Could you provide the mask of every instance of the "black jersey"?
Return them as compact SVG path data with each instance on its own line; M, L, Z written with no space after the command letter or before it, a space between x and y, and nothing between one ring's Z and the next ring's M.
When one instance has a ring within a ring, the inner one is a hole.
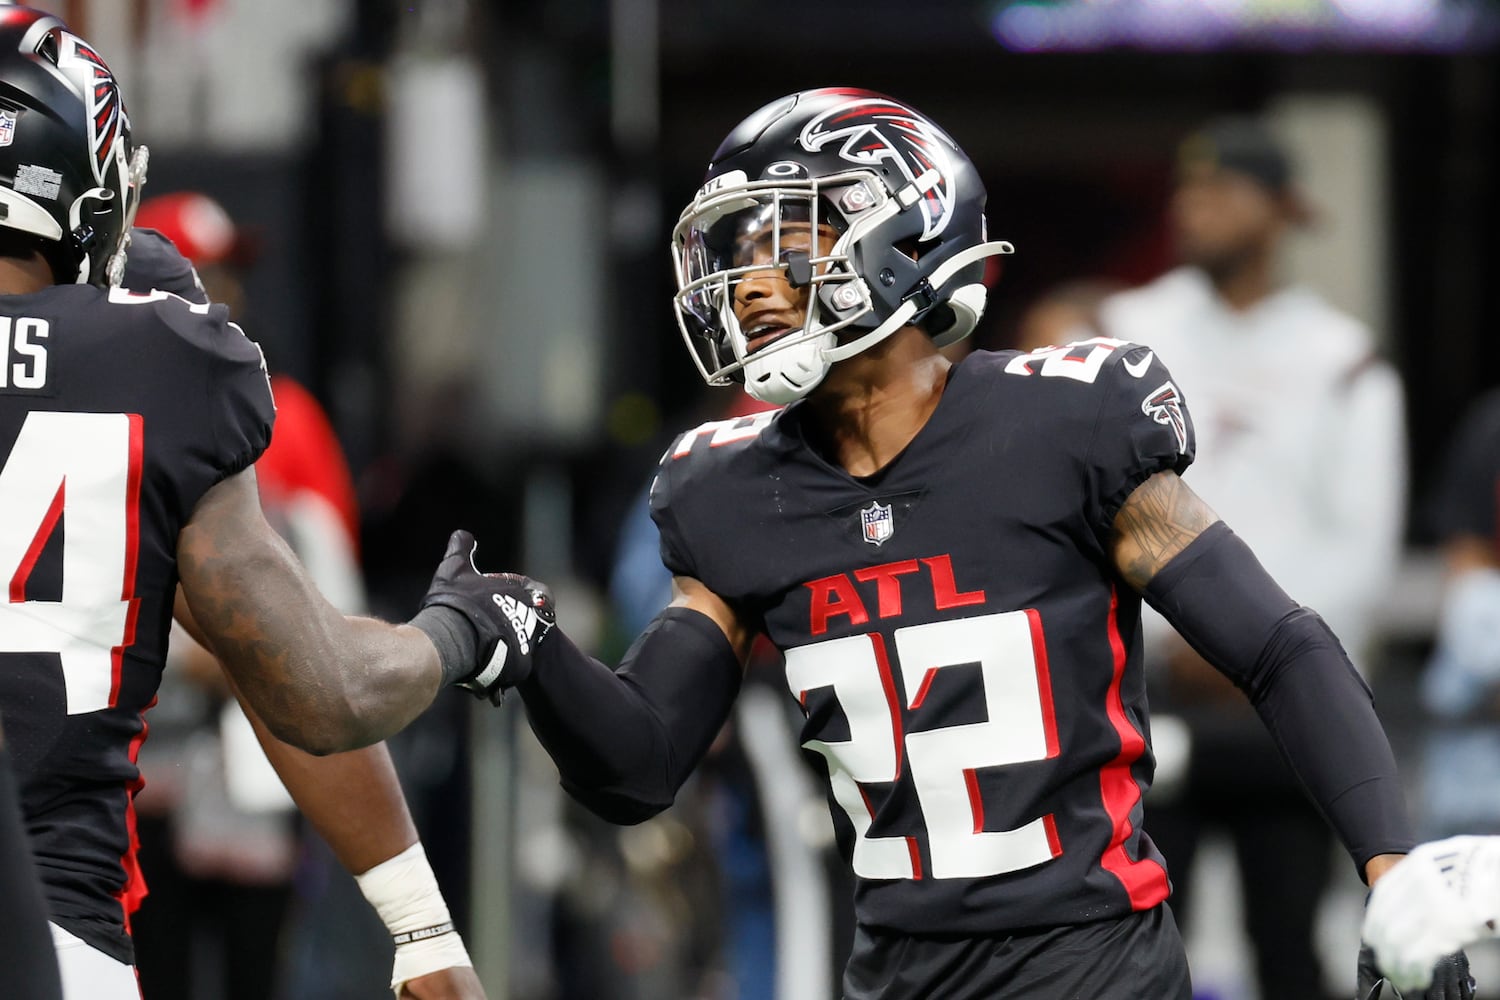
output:
M976 352L954 368L936 411L901 455L868 481L851 477L808 446L801 427L805 406L705 425L681 437L664 458L651 497L667 568L698 580L756 621L784 655L787 684L806 714L803 746L826 757L831 807L840 843L857 876L856 915L862 925L909 933L976 934L1080 922L1151 908L1169 895L1163 860L1142 831L1142 799L1154 765L1149 747L1137 596L1113 572L1107 546L1114 515L1133 489L1156 471L1186 469L1194 450L1190 418L1169 373L1147 348L1102 338L1029 354Z
M20 777L23 806L53 920L104 952L129 961L128 912L139 885L134 861L132 797L140 782L135 760L163 667L177 575L175 556L178 534L209 487L252 464L268 444L274 409L261 354L218 306L196 305L163 293L140 294L61 284L28 296L0 296L0 577L8 583L9 601L0 605L0 713Z
M131 237L122 284L125 288L137 292L159 290L177 295L197 305L208 301L199 276L193 266L167 237L154 229L134 228L131 232Z

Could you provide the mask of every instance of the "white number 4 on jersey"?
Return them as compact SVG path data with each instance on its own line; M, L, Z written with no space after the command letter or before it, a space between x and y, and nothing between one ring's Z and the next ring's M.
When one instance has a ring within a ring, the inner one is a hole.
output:
M141 418L128 414L33 412L28 415L0 474L0 582L9 581L9 600L0 604L0 653L58 652L66 686L68 715L109 708L117 696L120 653L133 638L135 617L134 580L137 543L137 499L141 470ZM61 601L25 600L27 583L44 547L61 522L64 528Z

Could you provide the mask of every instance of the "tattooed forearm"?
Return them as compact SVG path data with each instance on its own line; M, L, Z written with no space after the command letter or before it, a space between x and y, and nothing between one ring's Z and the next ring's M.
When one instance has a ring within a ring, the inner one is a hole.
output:
M232 487L225 483L222 491L208 498L179 541L179 568L196 630L260 711L273 721L273 728L301 737L301 730L310 730L318 720L327 720L338 711L337 698L324 677L299 669L291 647L315 645L305 626L291 629L280 619L290 608L300 608L303 616L313 617L312 595L300 586L302 575L285 567L291 556L274 532L254 530L246 521L249 515L259 517L259 509L247 509Z
M1113 555L1116 567L1130 585L1139 591L1164 566L1206 528L1218 520L1217 516L1174 472L1160 472L1135 489L1117 514L1114 523Z
M431 642L418 631L361 618L347 618L324 600L289 548L263 520L251 472L219 484L204 497L178 541L178 567L193 626L230 673L240 691L279 739L318 754L367 745L396 732L430 703L440 684L441 668Z

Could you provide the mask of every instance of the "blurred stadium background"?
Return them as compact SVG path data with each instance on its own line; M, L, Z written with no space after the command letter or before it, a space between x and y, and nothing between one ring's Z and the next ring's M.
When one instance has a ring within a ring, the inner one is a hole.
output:
M277 368L309 385L328 408L359 481L368 587L377 612L406 617L451 526L475 529L484 566L524 569L557 585L570 631L612 656L628 633L605 594L621 526L669 433L704 418L704 394L671 318L667 233L720 137L750 109L791 90L837 83L888 91L932 115L956 136L987 177L991 232L1017 244L976 340L983 348L1009 345L1020 313L1041 290L1085 275L1139 283L1171 264L1163 217L1177 139L1215 112L1265 113L1295 152L1321 223L1299 237L1291 272L1376 328L1406 381L1413 472L1407 570L1389 598L1374 684L1399 752L1411 749L1423 723L1408 694L1431 638L1439 578L1420 511L1445 443L1465 404L1500 381L1500 58L1500 9L1473 0L589 0L38 0L96 43L122 79L136 134L153 149L148 196L191 187L218 198L262 251L247 276L246 327ZM733 975L735 946L779 969L778 1000L829 995L843 890L774 904L828 916L804 954L769 955L770 936L733 927L741 892L765 873L733 869L721 800L703 789L651 827L620 833L574 815L512 706L491 712L453 694L395 746L428 843L492 998L771 997ZM1190 930L1203 996L1253 1000L1227 882ZM1347 882L1325 908L1332 983L1350 979L1360 888L1343 863ZM297 961L387 968L356 937L307 933L323 943ZM772 812L802 842L818 849L819 820Z

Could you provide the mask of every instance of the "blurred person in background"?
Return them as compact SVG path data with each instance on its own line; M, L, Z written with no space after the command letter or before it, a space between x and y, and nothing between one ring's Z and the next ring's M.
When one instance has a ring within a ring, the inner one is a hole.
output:
M1428 737L1421 790L1425 835L1444 839L1423 845L1393 870L1392 884L1372 894L1363 931L1382 967L1403 990L1427 985L1421 959L1439 946L1458 947L1495 936L1500 925L1500 755L1500 390L1493 390L1473 404L1460 425L1445 462L1431 514L1443 554L1446 580L1436 644L1421 681L1422 703L1438 722Z
M281 937L291 905L300 849L295 806L265 754L214 657L179 629L173 636L168 664L152 715L152 739L143 746L139 763L147 785L137 799L142 842L141 866L152 895L133 925L141 978L154 1000L221 992L230 1000L267 1000L283 973ZM270 524L286 539L321 592L345 614L366 612L357 554L358 525L353 483L339 443L321 407L303 386L278 372L270 380L277 407L275 435L255 466L262 507ZM236 322L246 319L242 272L254 263L255 247L218 202L200 192L179 192L143 200L135 224L167 238L196 270L200 293L186 273L148 274L147 235L126 269L125 285L143 290L154 286L226 306Z
M1192 410L1202 449L1193 471L1193 489L1240 532L1291 597L1321 612L1358 665L1368 665L1375 603L1393 576L1401 538L1406 477L1402 390L1396 371L1379 357L1371 330L1306 288L1282 285L1278 272L1284 241L1311 214L1296 187L1291 159L1262 123L1244 117L1212 121L1182 143L1169 216L1182 265L1147 285L1110 298L1101 307L1102 328L1110 336L1147 345L1168 359ZM1261 997L1321 997L1325 975L1314 944L1315 916L1333 872L1328 829L1256 718L1226 679L1159 618L1148 615L1148 651L1162 681L1152 707L1181 719L1188 740L1184 774L1164 778L1148 804L1148 827L1175 874L1173 902L1179 913L1210 903L1193 895L1192 867L1203 835L1214 830L1232 839Z
M1082 278L1057 284L1038 295L1023 312L1017 322L1014 348L1026 353L1052 346L1072 343L1103 335L1099 313L1100 305L1112 295L1125 289L1120 282L1104 278Z
M1421 789L1425 826L1420 832L1435 839L1454 834L1500 833L1500 390L1494 390L1474 403L1464 417L1447 454L1428 515L1441 549L1444 568L1444 593L1434 647L1420 682L1421 701L1434 721L1425 749Z
M450 558L435 576L423 611L406 626L346 617L325 600L261 513L253 462L267 447L275 412L261 353L220 307L154 290L193 272L165 239L142 230L132 251L140 292L121 287L148 155L134 140L118 84L98 53L56 18L26 7L0 6L0 266L7 357L1 389L0 550L13 568L4 616L0 700L67 1000L140 1000L129 922L147 891L139 872L133 799L141 784L137 756L164 666L172 618L218 654L283 778L314 825L329 837L396 938L395 987L413 1000L483 996L407 816L399 785L379 739L409 723L446 684L470 680L524 641L500 609L481 603L467 615L444 606L457 578ZM450 638L457 627L484 637L463 647Z
M839 847L857 877L855 943L842 980L846 1000L948 996L1189 998L1191 985L1163 861L1142 828L1142 796L1152 780L1139 626L1143 595L1245 691L1329 818L1362 876L1373 883L1413 842L1395 762L1364 685L1323 620L1287 597L1230 529L1178 478L1195 456L1192 421L1165 365L1150 348L1100 339L1031 354L974 352L955 366L938 352L970 332L984 310L983 260L1013 248L989 240L978 173L951 138L915 110L870 91L830 88L795 94L762 107L730 132L673 233L683 336L710 385L743 381L750 394L785 408L684 433L662 459L651 500L675 594L614 669L587 657L556 627L546 589L529 577L470 573L542 620L532 655L495 677L495 696L514 686L571 795L612 822L638 823L667 807L731 713L754 637L764 633L785 658L785 681L805 717L803 746L824 756ZM1467 961L1455 955L1441 969L1442 987L1466 997Z

